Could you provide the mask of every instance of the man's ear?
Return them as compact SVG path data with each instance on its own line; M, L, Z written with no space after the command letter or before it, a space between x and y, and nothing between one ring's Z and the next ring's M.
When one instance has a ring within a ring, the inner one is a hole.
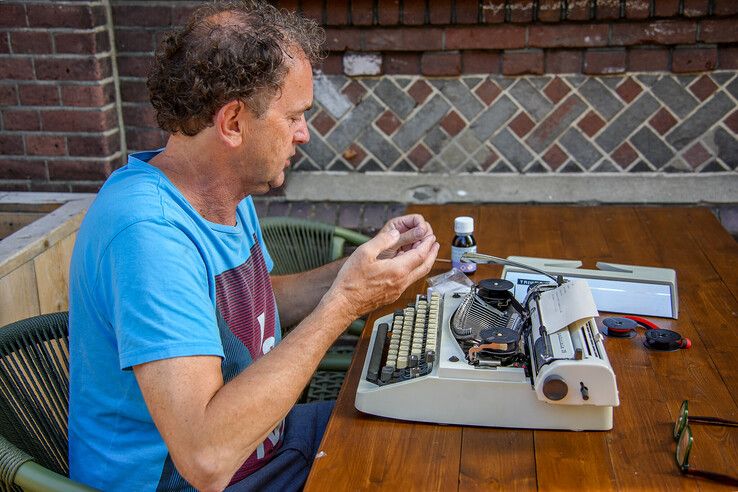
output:
M237 147L242 143L244 130L245 120L248 116L248 110L243 102L237 100L233 100L223 105L214 117L214 123L215 129L221 140L227 145L233 147Z

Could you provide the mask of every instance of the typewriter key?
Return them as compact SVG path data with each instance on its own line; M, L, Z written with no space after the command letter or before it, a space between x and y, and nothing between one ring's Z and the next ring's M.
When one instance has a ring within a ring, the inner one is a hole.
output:
M394 368L391 366L386 365L382 368L380 378L381 382L386 383L390 381L392 377L394 372Z

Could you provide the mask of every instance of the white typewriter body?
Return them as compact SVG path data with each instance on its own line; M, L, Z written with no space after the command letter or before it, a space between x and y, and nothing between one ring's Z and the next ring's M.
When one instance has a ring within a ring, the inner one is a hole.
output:
M526 343L527 347L540 347L550 360L532 354L528 374L523 367L484 367L470 365L463 350L451 331L451 318L463 300L464 292L449 292L443 296L438 314L437 355L428 374L388 384L376 384L366 379L380 324L387 323L392 326L392 314L382 317L375 322L355 401L356 408L364 413L405 420L449 424L518 428L574 430L610 430L613 425L613 407L619 404L615 377L593 318L588 318L578 326L570 326L548 335L541 329L535 306L531 306L531 329Z

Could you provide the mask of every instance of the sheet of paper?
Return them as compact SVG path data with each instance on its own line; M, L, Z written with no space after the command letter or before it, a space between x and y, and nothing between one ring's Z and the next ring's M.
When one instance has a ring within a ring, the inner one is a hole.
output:
M577 324L587 318L598 316L598 312L590 289L586 281L580 279L567 282L555 289L543 292L539 300L540 316L548 333L552 334L572 324Z

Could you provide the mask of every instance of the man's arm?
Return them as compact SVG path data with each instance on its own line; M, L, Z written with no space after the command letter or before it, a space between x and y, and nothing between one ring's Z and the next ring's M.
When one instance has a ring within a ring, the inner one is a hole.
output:
M223 384L220 358L209 356L171 358L135 366L134 371L150 412L166 444L176 467L182 476L195 487L202 490L222 490L236 471L292 407L312 375L320 359L333 341L332 336L338 326L343 328L349 321L338 303L328 301L310 315L276 347L227 384Z
M314 310L323 296L328 290L335 279L338 272L347 258L343 258L309 271L289 275L271 276L271 281L279 313L280 322L283 327L289 327L303 319Z
M439 249L434 236L428 236L403 254L387 259L379 259L380 254L398 243L400 233L385 231L359 248L341 267L334 281L317 306L277 347L254 363L227 384L223 384L219 358L210 356L170 358L139 365L133 369L150 412L180 474L194 486L204 490L219 490L225 487L235 472L292 407L326 351L349 323L358 316L397 299L408 286L428 273Z

